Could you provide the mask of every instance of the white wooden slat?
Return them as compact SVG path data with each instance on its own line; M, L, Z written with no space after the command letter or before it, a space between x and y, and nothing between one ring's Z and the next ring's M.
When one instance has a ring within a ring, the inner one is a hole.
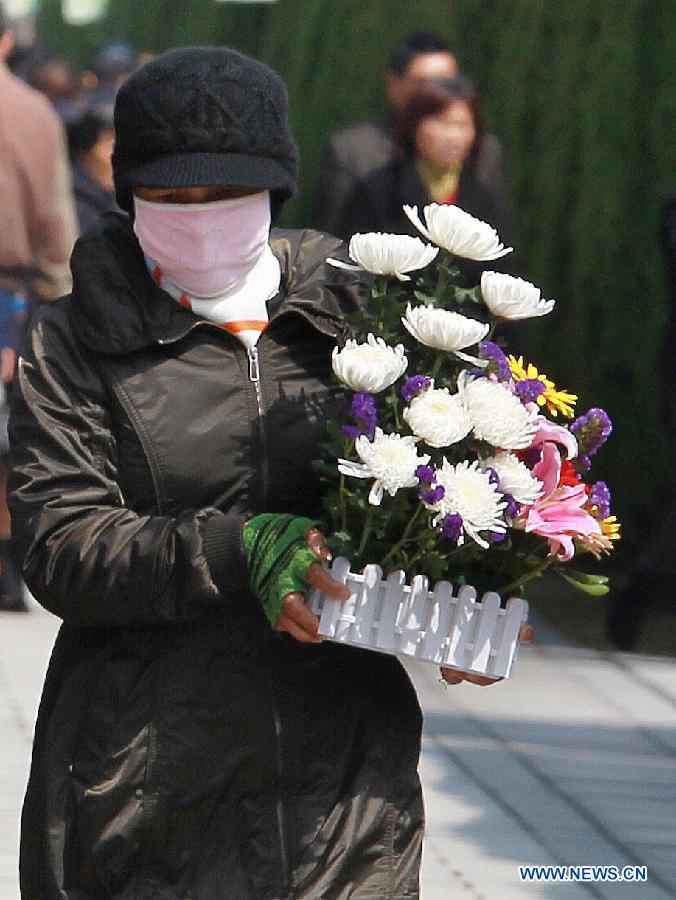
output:
M373 623L378 609L381 590L382 570L377 564L366 565L363 571L363 582L358 592L355 609L355 620L352 630L352 640L359 645L366 645L370 643Z
M417 575L413 580L411 587L411 592L408 603L407 614L403 624L402 631L399 641L399 651L407 656L415 656L420 646L421 636L427 622L429 598L428 580L425 576Z
M441 581L436 584L430 606L430 612L424 640L421 649L420 656L431 661L442 662L443 648L446 642L454 607L452 593L452 586L449 582Z
M395 632L397 617L404 600L404 590L406 577L404 571L398 570L390 573L384 584L384 594L379 614L375 643L376 648L393 652L395 647Z
M465 669L465 652L467 643L471 641L473 624L473 607L476 596L476 591L471 585L465 585L459 590L449 636L449 644L445 655L444 664L462 669Z
M503 677L508 675L513 661L517 645L519 631L523 622L525 601L520 598L513 597L508 600L505 610L503 630L499 645L494 648L496 652L492 657L488 668L489 674Z
M321 612L319 628L319 634L332 638L336 636L337 629L343 610L343 602L325 596ZM350 570L350 564L348 560L342 557L338 557L334 559L331 568L331 574L334 579L345 584Z
M381 568L375 564L365 567L363 574L351 573L347 559L337 557L331 569L333 577L348 585L352 593L347 602L336 601L315 591L309 592L308 605L320 618L319 632L332 640L475 672L509 678L519 646L518 637L520 626L527 620L528 604L519 598L511 598L507 610L500 609L500 596L494 592L487 592L482 603L476 602L476 590L470 585L462 586L456 599L448 582L439 582L430 592L427 578L416 576L409 587L404 572L394 571L383 581Z
M492 645L492 638L495 632L501 604L500 595L494 592L487 592L482 596L481 604L477 609L475 615L477 620L474 630L473 646L469 654L469 669L474 671L485 672L488 666Z

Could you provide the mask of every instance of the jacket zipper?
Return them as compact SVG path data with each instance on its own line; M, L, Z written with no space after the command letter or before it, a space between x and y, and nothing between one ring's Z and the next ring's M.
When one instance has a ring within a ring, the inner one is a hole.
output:
M273 684L270 684L270 694L275 733L275 743L278 787L276 803L276 814L284 894L288 893L291 877L286 832L286 819L283 796L284 766L282 747L282 724L280 711ZM255 389L261 444L261 480L262 484L261 495L263 500L267 497L269 476L268 471L264 414L260 377L260 365L258 347L254 346L247 349L249 379Z
M254 385L258 415L258 423L260 440L261 480L261 509L263 509L268 496L269 486L269 467L268 463L266 433L260 374L259 352L256 345L247 349L249 381Z

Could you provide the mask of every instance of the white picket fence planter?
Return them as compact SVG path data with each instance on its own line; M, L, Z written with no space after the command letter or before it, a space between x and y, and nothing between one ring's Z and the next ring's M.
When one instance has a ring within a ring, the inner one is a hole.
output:
M351 573L349 560L339 557L332 562L331 573L333 578L346 584L353 592L347 601L333 600L314 588L308 595L308 606L320 618L319 633L330 640L489 676L509 677L518 652L520 627L527 621L528 604L524 599L511 597L503 610L498 593L488 591L478 602L475 589L468 585L460 588L456 597L450 582L440 581L429 591L427 577L415 576L410 587L403 571L393 571L384 580L382 570L377 564L367 565L361 574Z

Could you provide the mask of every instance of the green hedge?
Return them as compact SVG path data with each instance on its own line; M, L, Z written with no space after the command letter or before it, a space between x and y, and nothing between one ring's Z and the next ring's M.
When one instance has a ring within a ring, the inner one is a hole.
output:
M40 24L43 36L83 63L103 37L122 36L151 51L189 43L228 43L265 60L286 78L290 90L292 124L302 152L302 191L286 211L286 224L302 225L306 219L326 139L332 130L381 113L384 103L380 85L389 45L409 30L426 27L446 35L456 48L464 68L481 86L490 127L502 138L509 166L520 234L519 248L528 276L559 302L555 314L532 327L533 360L562 386L579 392L581 412L593 405L604 405L617 425L613 443L600 454L595 472L614 486L618 511L627 521L629 538L639 534L672 475L666 472L657 357L665 316L665 295L661 263L655 246L660 201L675 184L673 162L669 157L669 123L674 121L674 76L670 69L669 36L676 33L675 4L642 0L569 0L565 4L534 0L283 0L273 4L216 3L211 0L112 0L107 22L89 29L67 29L59 22L57 0L45 0Z

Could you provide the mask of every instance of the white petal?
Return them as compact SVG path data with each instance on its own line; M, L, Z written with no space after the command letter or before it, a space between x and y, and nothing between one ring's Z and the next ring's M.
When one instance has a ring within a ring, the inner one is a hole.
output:
M364 479L372 477L370 470L368 466L339 458L338 463L338 469L341 474L353 477Z
M372 505L376 506L380 506L382 502L383 494L383 487L382 483L378 481L374 481L368 498L368 502Z
M422 222L418 214L418 209L417 205L415 206L403 205L403 211L407 217L412 223L424 236L430 240L433 240L429 232Z
M454 355L466 362L468 362L480 368L486 368L490 361L483 359L466 354L460 351L454 351Z
M326 259L326 263L338 268L350 271L364 271L358 266L349 264L343 261L330 257Z

